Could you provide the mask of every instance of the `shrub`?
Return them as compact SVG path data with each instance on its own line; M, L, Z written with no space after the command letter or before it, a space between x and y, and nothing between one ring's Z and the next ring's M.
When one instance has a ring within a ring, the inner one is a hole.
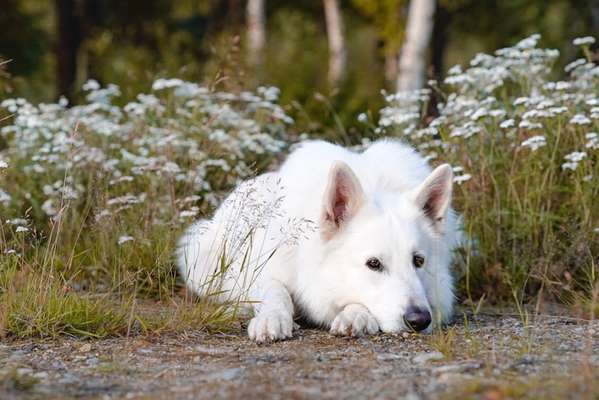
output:
M456 189L456 205L463 218L466 236L461 285L464 294L471 298L485 295L495 300L515 299L519 301L547 294L568 301L591 295L596 284L599 247L599 130L599 67L592 62L588 46L594 42L594 38L582 38L575 40L586 56L566 65L566 80L554 81L550 79L559 51L537 48L539 35L534 35L511 47L498 50L492 55L478 54L465 69L458 66L451 68L442 86L432 81L433 90L387 95L387 106L380 111L380 120L372 127L376 134L401 136L414 145L431 160L449 162L454 166ZM433 98L438 99L438 115L427 120L420 117ZM363 114L359 119L368 121Z
M222 194L241 181L268 166L287 146L286 127L292 121L276 103L278 92L277 88L259 88L257 93L244 92L237 94L216 92L176 79L161 79L154 82L152 94L139 94L136 101L120 106L116 104L120 89L112 84L103 88L95 81L86 82L87 103L69 108L64 98L59 103L33 105L22 99L6 99L0 105L13 116L1 132L4 150L0 151L0 205L2 212L0 249L2 253L20 253L29 264L49 265L33 258L44 253L52 267L68 278L76 276L81 285L94 289L133 289L158 296L173 289L174 275L171 259L176 238L185 224L217 204ZM48 251L34 250L50 245L54 247Z

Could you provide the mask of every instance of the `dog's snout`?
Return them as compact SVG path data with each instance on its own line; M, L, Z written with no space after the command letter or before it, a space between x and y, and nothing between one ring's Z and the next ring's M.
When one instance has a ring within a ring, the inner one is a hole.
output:
M410 306L406 312L403 317L405 323L408 328L414 331L418 332L426 329L430 325L431 321L431 315L429 311L418 307Z

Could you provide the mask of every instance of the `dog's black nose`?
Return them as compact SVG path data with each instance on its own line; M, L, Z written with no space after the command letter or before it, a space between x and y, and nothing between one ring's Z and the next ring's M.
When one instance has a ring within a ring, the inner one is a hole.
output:
M416 307L410 306L406 312L403 317L405 323L408 328L418 332L424 330L430 325L431 321L431 313L427 310Z

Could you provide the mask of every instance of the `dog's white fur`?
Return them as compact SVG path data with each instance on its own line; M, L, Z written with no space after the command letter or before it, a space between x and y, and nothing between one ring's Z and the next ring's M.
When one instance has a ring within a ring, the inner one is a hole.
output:
M320 141L306 142L293 152L277 172L264 174L239 186L216 212L212 220L199 221L190 227L179 242L178 266L189 288L202 297L214 290L214 273L217 273L219 299L241 298L253 302L255 314L248 327L249 336L258 342L292 337L294 315L301 314L309 320L330 329L333 333L357 335L408 330L402 316L410 305L430 310L435 323L445 322L451 317L454 299L450 263L459 234L456 218L450 207L453 174L450 165L444 164L432 171L424 159L409 147L397 141L381 140L371 145L362 153L356 153L335 145ZM264 211L253 228L248 220L261 213L255 203L275 205L277 211ZM366 260L377 257L383 265L383 271L374 271L366 266ZM416 251L426 259L422 268L415 268L412 257ZM291 233L289 225L307 225Z

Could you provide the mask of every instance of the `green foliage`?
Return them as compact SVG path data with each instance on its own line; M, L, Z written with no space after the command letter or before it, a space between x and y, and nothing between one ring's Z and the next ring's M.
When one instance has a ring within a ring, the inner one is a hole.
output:
M384 53L396 54L399 50L404 38L405 22L405 16L408 2L404 0L352 0L353 4L363 13L372 20L374 25L379 33L379 37L384 41Z
M2 311L0 321L0 336L9 335L13 336L26 337L30 336L53 337L64 334L74 336L99 338L118 333L125 333L127 328L127 318L123 310L117 310L108 304L104 298L100 297L92 298L69 292L70 288L59 279L50 274L32 272L25 268L21 269L15 256L4 258L0 267L0 310Z

